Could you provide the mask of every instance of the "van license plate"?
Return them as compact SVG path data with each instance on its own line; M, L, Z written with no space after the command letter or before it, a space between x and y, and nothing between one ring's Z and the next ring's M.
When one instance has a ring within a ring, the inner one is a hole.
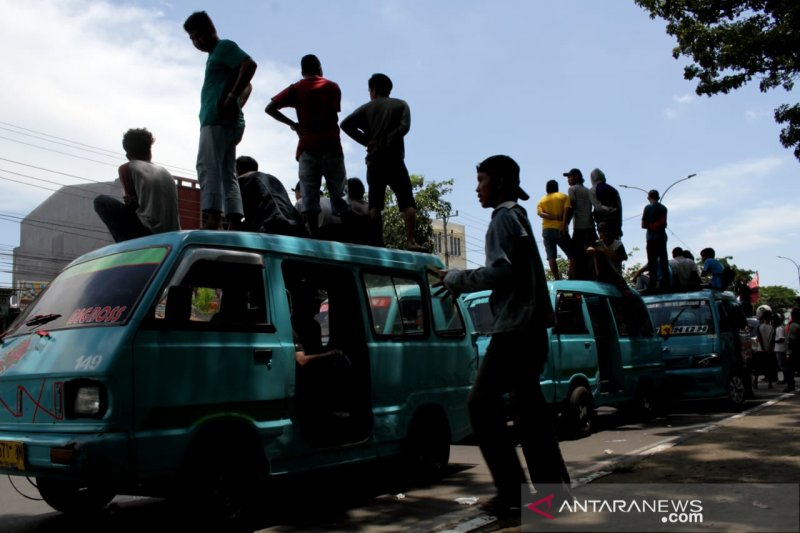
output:
M0 468L12 468L21 471L25 471L24 452L24 446L22 442L0 440Z

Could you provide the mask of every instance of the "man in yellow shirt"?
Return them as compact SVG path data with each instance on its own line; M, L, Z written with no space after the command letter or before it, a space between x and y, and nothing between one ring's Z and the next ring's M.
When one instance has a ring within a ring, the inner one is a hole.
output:
M542 226L543 241L549 266L554 279L561 279L556 259L557 255L557 245L563 251L570 263L570 271L569 275L571 279L573 254L571 249L572 245L566 221L566 214L571 205L569 196L558 191L558 182L554 180L549 180L546 185L546 195L541 198L537 206L537 215L543 219Z

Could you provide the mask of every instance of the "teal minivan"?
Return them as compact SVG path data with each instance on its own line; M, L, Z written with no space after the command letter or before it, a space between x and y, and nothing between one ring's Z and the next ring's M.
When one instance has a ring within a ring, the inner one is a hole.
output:
M595 407L608 406L627 408L646 418L653 417L663 404L664 370L660 339L656 336L646 307L638 293L625 297L612 285L600 282L563 280L547 283L556 318L556 325L549 329L549 354L547 363L539 379L546 401L556 408L575 434L585 435L593 431ZM489 290L464 295L465 304L479 332L486 332L491 324L491 312L489 308ZM482 355L488 342L488 336L484 335L477 341Z
M163 234L104 247L74 260L4 334L0 351L0 474L34 477L46 503L63 512L86 512L102 508L117 494L176 495L214 518L245 517L270 476L381 457L401 456L411 469L430 478L442 473L449 460L450 443L470 434L466 398L478 361L469 318L461 302L431 295L440 261L431 255L256 233L194 231ZM309 354L328 353L302 366L295 361L300 346Z
M751 355L747 319L735 295L711 289L704 289L699 291L648 295L644 298L658 332L662 339L668 391L671 399L691 399L726 398L734 405L741 406L752 393L746 359Z

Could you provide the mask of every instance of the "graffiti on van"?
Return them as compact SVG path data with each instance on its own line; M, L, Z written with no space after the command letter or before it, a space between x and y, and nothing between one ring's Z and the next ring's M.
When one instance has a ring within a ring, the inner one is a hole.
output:
M23 385L17 385L16 389L15 400L11 401L14 405L14 409L0 396L0 405L14 417L18 419L24 417L24 407L26 403L32 403L35 407L32 415L31 422L35 423L37 415L40 411L55 420L63 420L64 416L63 401L63 382L52 382L52 387L51 406L49 408L44 405L45 391L45 381L43 381L38 392L33 394Z
M116 306L112 308L111 306L88 306L90 307L80 308L71 313L70 317L67 322L68 325L74 324L97 323L113 323L118 322L123 314L127 310L127 306Z
M0 375L4 374L4 373L21 359L26 352L30 344L31 339L28 337L22 341L19 345L12 347L0 360Z

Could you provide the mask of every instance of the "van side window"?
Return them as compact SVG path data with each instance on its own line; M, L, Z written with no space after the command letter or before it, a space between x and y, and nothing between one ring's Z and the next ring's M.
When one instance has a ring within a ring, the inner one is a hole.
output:
M439 282L439 276L429 272L428 277L429 289L432 295L431 301L433 314L433 326L436 333L441 336L454 337L466 335L466 328L459 308L449 294L445 292L437 296L437 288L433 285Z
M426 331L425 312L421 296L422 292L419 282L413 279L394 275L365 273L363 279L367 292L372 330L376 335L405 336L420 336Z
M588 333L583 314L582 294L574 292L561 291L557 293L556 302L556 320L557 330L559 334L584 334Z
M265 324L267 320L263 272L263 267L256 264L246 264L208 259L200 259L193 262L187 272L166 291L155 310L155 319L168 321L175 324L186 323L206 323L214 330L216 326L225 329L229 326Z
M642 302L634 298L629 298L624 300L619 298L609 298L615 318L618 333L620 337L650 337L654 336L654 329L648 310Z

